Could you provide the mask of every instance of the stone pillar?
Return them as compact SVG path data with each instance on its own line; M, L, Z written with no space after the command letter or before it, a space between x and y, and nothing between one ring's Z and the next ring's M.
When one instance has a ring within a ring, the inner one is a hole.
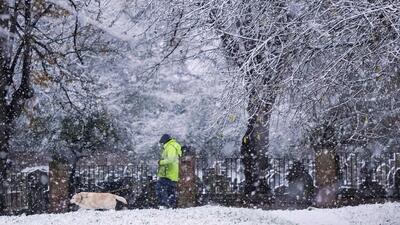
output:
M57 161L53 161L49 163L49 179L50 177L49 186L49 191L50 213L62 213L68 211L69 199L68 193L69 191L69 169L68 165Z
M400 168L400 153L394 153L394 164L396 169Z
M394 186L393 184L394 190L393 190L394 192L394 196L396 199L400 199L400 171L399 169L395 172L394 177Z
M339 161L337 161L335 151L333 150L324 149L316 152L315 164L316 168L315 180L317 188L317 193L315 201L318 207L333 207L336 203L336 197L338 189L338 172L337 170Z
M181 158L180 163L180 180L178 184L178 207L180 208L191 207L195 206L196 202L197 189L196 185L195 164L195 157L193 156L185 156Z

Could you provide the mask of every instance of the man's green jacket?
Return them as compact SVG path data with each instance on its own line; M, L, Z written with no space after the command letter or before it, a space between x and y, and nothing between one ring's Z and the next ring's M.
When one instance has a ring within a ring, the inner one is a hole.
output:
M182 153L180 144L179 144L176 140L172 139L163 145L163 150L161 155L161 159L159 162L159 168L157 174L158 177L163 178L167 178L171 180L172 181L178 182L179 180L179 157L181 157Z

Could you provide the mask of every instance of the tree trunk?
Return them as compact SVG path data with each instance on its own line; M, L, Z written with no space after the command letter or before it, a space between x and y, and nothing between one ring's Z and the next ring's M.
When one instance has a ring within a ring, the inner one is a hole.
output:
M7 158L8 152L8 148L9 130L7 127L7 107L6 96L9 78L9 72L8 68L10 60L9 47L9 39L7 34L1 30L6 31L9 25L9 9L8 4L6 0L0 0L0 58L0 191L2 191L3 183L6 178ZM4 208L4 193L0 193L0 215Z
M8 4L6 0L0 0L0 25L1 29L6 32L0 32L0 64L1 68L0 73L0 186L5 177L7 156L9 151L8 150L9 130L7 121L8 109L6 97L9 84L10 77L9 70L10 54L9 49L9 35L6 33L8 29L9 25L9 8Z
M264 182L263 178L265 177L268 164L266 154L268 148L269 138L269 127L272 104L260 104L260 101L252 99L255 96L250 96L251 99L247 110L251 116L248 120L247 129L242 141L241 152L244 167L245 183L245 194L249 196L261 193L266 193L267 190L261 190L266 186L261 182Z
M237 38L228 33L224 33L221 37L223 46L227 54L242 71L246 81L246 86L249 102L248 101L247 111L250 116L248 120L247 129L242 141L241 151L242 161L244 165L245 185L245 193L249 198L254 194L265 193L267 188L263 182L266 172L268 166L266 154L269 140L269 126L272 107L275 101L276 92L270 85L271 79L268 75L268 71L263 67L264 53L260 51L254 54L254 50L258 47L255 40L260 39L260 34L254 31L256 23L253 18L252 11L252 3L246 0L242 0L242 5L244 13L235 24L235 29L239 31L240 36L248 38ZM217 22L213 24L220 30L224 30L224 25ZM262 81L256 81L261 77Z
M246 132L242 140L241 153L244 165L245 181L245 194L250 197L254 195L266 193L267 191L266 183L264 179L268 165L266 155L269 142L269 126L272 106L275 101L275 91L269 86L270 78L268 72L263 66L263 56L262 51L253 54L257 46L256 39L260 38L258 33L254 31L254 27L257 23L255 22L252 14L253 10L251 2L243 0L247 12L241 18L239 29L239 34L251 38L242 40L242 47L245 51L245 57L243 62L247 62L245 67L246 79L246 88L249 94L249 100L247 110L249 117ZM261 81L256 81L260 76L262 79L261 83L257 83ZM244 65L240 64L240 69Z
M265 7L263 2L254 2L247 0L232 2L226 4L233 4L232 7L239 8L241 13L235 16L235 21L227 26L226 21L220 17L225 11L216 7L210 11L210 16L212 24L221 34L221 42L229 61L233 62L240 70L244 79L248 97L247 111L249 116L246 132L243 138L240 151L242 160L244 167L246 199L252 200L258 198L257 194L265 194L269 192L269 188L265 181L266 171L268 166L268 162L266 154L269 143L269 131L271 112L277 93L279 79L277 79L277 71L271 71L265 58L265 50L260 44L262 40L266 40L265 34L260 30L266 25L263 21L259 21L259 15L263 13ZM275 78L271 73L276 74Z
M31 15L31 0L24 0L24 13L25 27L23 39L24 52L22 57L22 75L21 82L17 90L10 96L10 92L9 88L12 84L15 73L11 68L11 59L12 39L10 30L14 30L10 22L16 20L12 20L9 10L9 6L6 0L0 0L0 25L1 29L6 32L0 32L0 64L1 68L0 75L0 183L5 179L7 172L7 160L9 151L9 140L12 132L14 120L19 117L21 113L26 100L31 97L33 92L30 85L31 63L31 45L32 39L31 34L32 30Z

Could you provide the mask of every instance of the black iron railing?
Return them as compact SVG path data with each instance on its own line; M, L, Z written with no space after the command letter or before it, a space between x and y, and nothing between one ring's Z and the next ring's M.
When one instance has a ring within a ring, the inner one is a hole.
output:
M155 170L144 164L139 165L81 165L75 168L70 185L73 192L110 192L123 196L128 200L130 208L147 207L154 205L154 192ZM357 154L338 154L337 158L338 162L337 170L339 188L350 189L354 192L365 187L367 181L384 189L386 198L398 198L400 194L400 154L396 154L365 158ZM0 185L1 201L0 208L6 214L47 212L48 206L48 173L47 169L30 170L14 167L8 171L7 180ZM198 198L208 199L198 204L203 204L215 200L212 198L225 199L244 194L244 167L239 157L221 159L195 158L195 169ZM294 165L300 165L315 186L316 182L316 166L314 157L305 157L301 159L295 159L288 157L275 157L269 156L267 160L267 168L262 175L268 189L274 197L286 194L290 182L287 178L291 170L293 174Z

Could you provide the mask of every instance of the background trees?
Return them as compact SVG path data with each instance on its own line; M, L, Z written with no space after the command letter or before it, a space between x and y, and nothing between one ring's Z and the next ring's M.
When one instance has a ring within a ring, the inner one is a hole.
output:
M223 84L216 75L223 62L215 53L217 37L212 36L202 27L198 25L201 18L188 16L198 7L198 3L131 1L38 1L34 1L31 14L37 17L32 28L31 70L28 81L35 94L22 104L22 114L13 120L13 131L7 143L12 146L7 149L44 151L56 155L55 149L69 155L61 141L63 122L73 116L77 120L86 120L93 112L104 111L108 116L109 123L116 126L119 143L111 143L118 148L144 153L152 147L162 133L169 132L181 139L191 143L199 148L210 146L211 140L218 140L223 145L225 136L231 142L235 142L237 127L227 132L217 132L215 128L210 128L214 123L214 118L221 116L217 112L218 96L221 92ZM7 4L7 11L18 11L15 18L22 19L20 1L15 1L16 7ZM17 63L15 77L21 76L19 64ZM18 47L13 45L12 51L18 56ZM240 124L240 120L236 119L229 123ZM84 145L90 144L79 141Z
M0 143L2 156L1 167L4 175L6 169L7 155L10 149L24 149L31 148L37 150L47 150L50 146L47 140L54 140L53 136L57 133L57 124L69 110L82 113L98 105L93 91L94 89L95 77L88 73L93 67L89 69L85 66L85 61L90 63L93 58L90 54L109 51L111 48L104 48L105 41L101 37L99 31L93 32L93 26L78 23L77 18L73 12L47 1L7 1L1 2L2 8L2 44L1 97L1 129L2 133ZM30 139L28 134L35 134L31 132L41 128L41 139L42 147L38 147L38 142L26 142ZM71 1L71 9L78 10L80 6Z
M397 68L399 42L398 29L399 24L396 15L399 9L398 3L391 1L359 1L355 2L341 1L248 1L219 1L210 8L213 27L221 35L221 47L225 49L227 59L239 68L231 81L237 85L241 80L247 97L248 127L242 143L242 154L247 172L246 178L248 186L253 185L263 173L262 156L269 147L269 139L271 114L285 104L289 104L289 109L282 116L293 115L297 124L293 129L298 129L305 135L300 140L308 136L315 150L327 147L342 150L346 146L365 146L379 140L386 139L386 143L396 142L392 137L397 136L393 118L398 117L398 107L394 107L399 91L389 87L395 83L398 75ZM231 100L238 101L237 97Z
M144 153L153 148L161 133L169 132L201 151L222 154L227 149L229 153L241 151L245 166L248 193L255 190L266 170L265 155L267 151L285 154L301 153L307 150L318 150L327 146L336 151L390 152L397 151L399 124L399 3L395 1L306 1L221 0L215 1L148 1L144 0L124 1L103 0L95 1L36 1L1 2L1 59L2 65L0 121L0 131L5 134L0 141L2 149L33 147L46 152L58 148L64 121L72 117L84 122L95 112L105 112L109 124L115 126L119 148ZM1 150L4 159L8 150ZM82 146L89 144L80 139Z

